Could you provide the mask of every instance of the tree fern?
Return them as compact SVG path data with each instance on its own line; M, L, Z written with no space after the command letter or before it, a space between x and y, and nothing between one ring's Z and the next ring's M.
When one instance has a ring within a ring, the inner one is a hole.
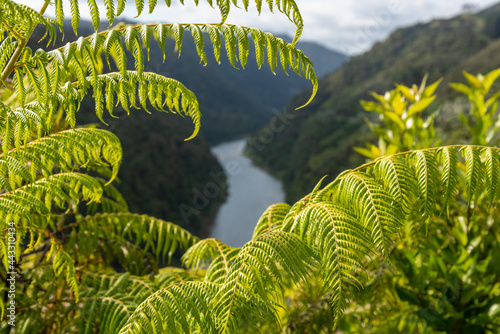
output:
M223 0L214 3L221 13L220 24L161 24L121 25L100 32L100 3L88 1L95 34L50 51L32 51L26 44L36 26L44 25L47 44L53 43L68 11L61 0L54 0L55 20L43 16L50 2L45 2L39 12L9 0L0 0L0 94L0 138L1 142L0 169L0 253L3 276L15 265L26 277L18 294L20 300L19 327L21 333L40 331L123 333L237 333L245 326L279 329L281 317L280 308L286 308L285 293L297 287L316 290L322 302L328 301L332 327L338 324L349 301L362 286L365 272L374 258L390 261L397 235L407 228L406 221L415 216L428 221L438 208L447 209L465 187L464 201L472 205L485 198L491 206L498 200L500 164L498 148L478 146L454 146L426 149L386 156L344 173L321 189L321 183L308 195L291 207L285 203L271 206L258 221L252 239L241 248L233 248L215 239L200 240L179 226L153 217L130 213L123 197L111 183L116 178L122 157L120 142L106 130L76 127L77 112L84 97L92 92L98 117L104 124L104 108L111 117L118 104L130 113L129 106L175 113L192 118L195 136L200 126L200 107L194 94L179 81L144 71L152 41L156 41L165 56L166 39L173 38L180 57L185 33L191 33L201 64L209 63L204 47L211 43L217 63L224 52L232 66L245 68L252 42L259 69L266 62L273 74L280 65L286 74L289 69L311 81L313 88L308 104L316 93L318 83L311 61L294 46L303 29L302 18L294 0L254 1L259 14L265 5L284 14L297 28L292 44L261 30L224 23L231 10L241 5L247 11L251 1ZM393 100L409 99L408 113L414 116L432 101L436 83L429 87L411 91L402 86L389 97ZM125 8L125 1L105 0L104 8L110 27ZM467 74L467 80L483 92L487 92L500 72L494 72L481 79ZM178 249L186 250L181 262L189 269L158 268L162 260L169 260ZM80 2L71 0L69 8L73 30L77 31L80 21ZM6 230L16 230L14 262L10 262ZM158 6L156 1L135 0L138 16L146 9L152 12ZM476 108L484 114L497 101L492 97ZM453 88L469 93L473 89L459 84ZM380 96L374 95L382 104L391 102ZM4 316L6 307L3 298L0 307ZM133 57L134 71L127 68ZM1 293L7 292L6 286L0 286Z
M280 303L283 272L294 273L298 283L311 275L311 268L318 268L323 284L323 294L328 297L332 310L332 324L337 323L346 307L353 288L360 289L367 255L377 251L390 259L388 249L395 241L397 234L409 218L407 214L410 210L422 210L419 216L426 221L428 214L424 211L443 194L454 196L460 178L449 175L456 175L459 167L449 156L457 156L459 149L471 152L464 157L465 166L472 164L474 159L483 159L487 165L486 170L499 169L492 166L490 154L498 158L499 149L471 146L451 146L442 148L428 149L385 157L343 174L321 190L317 189L301 201L300 207L278 207L285 211L273 216L274 206L265 212L258 226L267 219L276 221L278 226L262 232L240 249L232 249L213 239L202 240L185 254L185 263L197 267L204 263L209 263L207 272L216 271L214 291L212 297L212 307L203 308L204 316L213 318L219 332L237 332L241 319L251 318L253 313L260 317L275 317L275 306ZM127 325L126 330L145 328L153 324L143 323L145 308L131 318L135 320ZM486 191L493 201L498 200L498 194L493 195L489 188L499 185L478 183L475 192ZM473 178L472 171L472 167L466 173L467 180ZM160 304L163 297L158 296L150 300ZM399 210L391 209L398 200ZM167 326L167 320L155 319ZM430 179L434 190L428 190Z

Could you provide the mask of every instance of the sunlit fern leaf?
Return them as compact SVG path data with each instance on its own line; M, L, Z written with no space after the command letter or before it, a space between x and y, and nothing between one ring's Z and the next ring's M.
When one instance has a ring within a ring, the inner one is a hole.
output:
M204 275L204 271L199 271L185 270L181 268L173 267L165 267L160 269L158 274L155 275L154 280L155 285L161 288L166 288L171 285L185 282L190 281L203 281Z
M71 20L72 27L75 34L76 35L77 35L77 31L80 23L80 16L79 1L77 0L69 0L70 4ZM56 12L56 16L62 15L60 13ZM56 9L57 11L57 6Z
M10 32L15 33L26 38L28 38L34 28L39 24L43 25L45 28L45 34L42 39L49 35L48 43L55 41L56 34L56 30L54 26L57 22L55 20L45 17L35 10L26 5L9 0L0 0L0 8L2 8L2 21L7 23Z
M377 161L374 167L374 172L377 179L384 184L393 198L392 205L395 209L395 213L399 220L403 219L403 215L411 210L413 202L416 185L414 174L404 158L397 156L393 157L383 158Z
M106 10L106 16L108 20L110 26L113 24L115 15L115 2L112 0L104 0L104 2ZM118 13L117 17L119 15Z
M409 156L415 166L419 198L422 216L427 218L431 217L434 212L438 187L440 180L440 174L437 165L436 156L434 150L420 150L414 152Z
M320 274L324 283L324 295L330 295L329 301L332 307L335 327L341 317L346 306L352 286L361 290L361 284L356 276L357 272L363 268L362 259L371 247L369 232L365 227L361 225L357 218L349 213L343 208L335 205L322 202L308 204L295 216L293 224L285 228L295 233L313 249L317 252L321 266Z
M82 272L82 286L86 286L81 292L81 301L83 302L82 313L82 317L78 319L82 333L95 333L96 328L99 328L99 333L116 333L127 321L134 311L145 299L156 291L154 284L150 280L139 277L133 276L127 273L119 274L112 272L100 272L96 273L86 272Z
M128 206L125 200L122 195L115 186L111 184L107 184L106 180L99 178L95 178L100 182L103 187L103 195L99 203L94 202L89 204L86 211L87 215L95 215L98 211L104 213L111 213L128 212ZM99 174L103 175L103 169L98 169Z
M393 199L390 193L373 177L367 173L355 172L348 173L341 177L338 189L339 193L338 197L339 203L352 212L361 220L363 225L371 231L371 239L373 243L382 253L387 258L387 248L393 240L400 226L400 222L398 221L392 206Z
M290 210L290 205L283 203L280 203L271 205L267 208L259 219L254 230L253 234L252 239L262 234L272 231L272 230L281 228L284 219Z
M215 283L222 283L229 272L229 269L235 257L239 253L239 248L233 248L216 239L210 238L201 240L196 244L189 248L187 252L183 255L182 260L185 267L199 270L208 265L205 276L205 281L209 281Z
M0 46L0 73L2 73L5 67L5 66L11 57L15 50L18 44L18 42L11 37L13 36L7 36L1 41ZM0 85L2 84L0 81Z
M250 28L249 32L254 42L254 46L256 55L256 61L259 69L260 69L264 61L264 44L265 46L264 34L258 29L254 28Z
M117 137L110 132L99 129L82 128L66 130L29 142L22 146L3 153L0 157L0 164L9 168L4 170L12 181L19 180L13 186L19 186L24 182L30 182L34 180L36 173L40 172L45 176L50 175L56 167L63 171L68 171L78 167L92 164L110 166L112 171L110 177L111 181L116 177L122 158L121 146ZM0 180L6 176L0 169ZM3 137L4 143L11 140Z
M281 231L272 231L251 240L241 248L233 261L225 280L216 296L212 301L212 306L216 315L218 331L222 333L235 333L239 321L238 316L249 317L251 313L257 312L259 316L275 316L273 309L273 303L282 299L283 290L281 268L290 274L295 282L303 280L312 266L316 265L311 250L296 236L290 233ZM254 301L256 308L252 308L244 303L249 300Z
M485 171L482 163L480 157L481 150L482 148L470 146L466 146L460 149L462 154L465 158L466 171L467 191L467 200L469 204L476 194L476 190L481 187L483 182L485 178ZM494 163L493 160L490 160L491 163Z
M134 241L136 245L144 243L142 247L145 251L151 250L155 256L165 258L168 253L169 260L178 248L187 249L192 245L196 243L199 239L177 225L166 221L145 215L129 213L103 213L85 217L75 223L82 229L104 237L108 235L120 235Z
M485 157L486 177L486 186L488 190L488 194L489 206L491 206L497 198L498 186L500 179L500 159L498 151L492 148L483 148L483 153Z
M50 70L44 77L34 69L49 66L61 66L67 73L70 69L75 73L78 80L77 86L85 92L88 87L93 86L95 97L101 101L108 101L108 97L103 98L100 90L96 92L96 88L102 88L96 82L97 73L101 71L101 57L103 52L108 64L110 55L114 60L124 79L130 72L126 71L127 65L126 50L130 51L135 60L135 67L139 74L143 72L145 59L142 51L144 47L149 54L150 38L157 40L164 53L165 41L167 37L173 38L179 51L183 43L182 32L187 29L194 36L194 40L201 62L206 62L206 55L202 51L204 44L203 36L200 31L208 32L212 43L216 60L220 60L220 37L224 37L227 57L235 67L238 59L236 55L240 55L241 64L245 65L249 49L248 34L253 38L257 56L257 62L260 67L264 59L263 54L264 50L268 49L268 64L273 71L276 66L278 50L284 69L288 67L312 82L313 86L312 98L317 90L317 80L312 63L306 56L292 45L267 33L263 33L256 29L230 25L213 26L209 25L177 24L152 24L148 25L126 26L94 34L85 39L81 38L75 43L67 43L64 47L45 53L40 50L33 57L26 53L23 68L17 70L29 75L30 81L20 80L15 81L16 89L20 97L24 96L23 91L33 88L39 101L49 99L53 102L57 95L47 93L40 82L51 83L52 87L59 86L65 86L68 78L55 76L63 71ZM66 98L70 98L70 102L74 103L76 97L67 97L69 86L66 90ZM84 96L75 90L71 95L77 95L80 100ZM294 56L290 57L291 52Z
M117 103L128 105L128 103L135 107L136 94L138 92L140 104L145 108L148 101L156 110L165 111L165 106L171 111L191 118L195 127L193 134L185 140L191 139L198 133L200 125L201 115L198 102L194 94L178 81L150 72L145 72L141 75L133 71L127 71L125 76L120 73L101 74L95 78L98 86L94 87L94 92L97 116L104 122L103 115L105 107L111 115ZM63 107L74 107L84 98L75 88L79 85L79 82L76 86L72 84L67 85L59 90L59 94L53 98L58 100L63 96ZM93 78L86 78L81 86L91 85ZM26 108L32 108L37 102L28 103ZM12 136L11 132L6 134Z
M146 334L153 333L176 333L180 334L201 333L208 334L217 332L215 328L215 320L209 308L210 303L218 290L218 286L209 282L185 282L183 283L175 284L160 290L148 298L137 308L124 327L120 329L120 334L142 333Z
M207 238L199 241L188 249L182 257L182 261L184 266L196 270L200 269L205 266L210 264L214 259L220 256L226 257L230 253L235 249L229 246L218 240L214 238ZM226 261L227 268L230 264L230 261Z
M78 302L79 300L79 285L73 260L69 254L65 251L61 245L57 245L54 241L51 246L51 250L50 253L55 253L53 264L54 273L58 276L65 272L66 281L73 292L75 297L75 301Z
M448 204L451 199L455 196L457 192L458 178L458 170L457 165L458 161L457 152L454 147L443 147L438 150L438 156L442 165L441 180L444 201L443 205L448 213Z
M152 73L142 73L144 66L142 47L146 47L149 53L149 38L154 37L163 46L166 36L173 36L179 49L182 43L183 25L151 25L129 26L95 34L86 39L81 38L76 42L46 53L40 50L33 56L29 52L23 55L23 67L17 69L14 79L15 88L21 105L25 103L26 91L33 91L38 101L29 103L26 107L32 107L34 103L41 103L41 109L49 107L48 113L54 113L56 107L62 104L67 113L70 124L75 125L75 113L88 88L93 88L96 105L96 113L102 122L104 106L109 110L111 116L116 97L128 111L128 103L135 105L135 93L127 96L126 92L137 85L138 87L140 104L146 108L146 98L156 96L151 102L155 108L162 109L166 101L168 107L179 113L181 112L193 118L195 125L194 136L199 126L199 111L194 96L178 82ZM206 55L200 51L203 46L203 36L198 36L201 30L208 31L211 39L214 43L214 51L218 60L220 56L220 50L217 46L221 35L225 38L226 52L235 67L237 59L236 54L237 50L245 64L249 46L246 38L250 31L257 37L253 44L259 44L256 50L258 55L268 48L268 63L274 70L278 50L283 53L281 59L298 74L304 76L313 83L313 97L317 89L317 81L312 64L309 59L291 45L266 33L266 38L260 38L265 35L244 27L229 25L216 26L202 25L200 29L188 24L188 30L194 34L196 46L202 62L206 62ZM101 57L103 51L108 62L110 54L114 58L121 75L115 73L104 75L96 75L102 70ZM171 99L162 100L161 96L171 91L169 86L175 82L175 89L181 89L184 95L189 95L189 99L181 101L180 105ZM136 73L126 70L127 63L125 48L131 52L135 60ZM64 69L68 72L70 65L77 78L77 82L67 82L68 77L60 76ZM158 88L158 90L146 89L148 84ZM284 56L289 52L293 52L294 57ZM182 110L181 106L185 106L186 100L189 108ZM238 44L234 38L235 33L238 37ZM25 74L29 80L21 79ZM52 70L44 70L47 65Z
M59 207L63 207L67 204L73 204L78 203L79 198L90 202L99 200L102 195L102 188L98 181L88 175L75 173L61 173L52 175L46 178L42 178L34 182L13 190L0 194L0 222L7 223L14 217L22 217L29 220L32 213L46 214L50 213L53 201Z

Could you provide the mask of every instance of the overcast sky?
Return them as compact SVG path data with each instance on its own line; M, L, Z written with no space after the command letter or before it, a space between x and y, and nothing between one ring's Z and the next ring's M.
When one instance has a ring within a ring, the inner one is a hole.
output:
M479 10L486 8L498 2L499 0L399 0L296 0L302 15L305 26L302 40L316 41L332 49L351 55L362 53L367 50L377 41L383 40L393 31L399 27L412 25L421 22L426 22L435 18L448 18L461 13L465 4L472 4ZM185 0L186 6L182 6L179 1L173 0L170 8L166 7L164 1L159 0L157 8L153 14L147 14L147 9L137 19L144 22L218 22L220 18L218 9L212 9L205 0L200 0L200 5L196 7L193 0ZM227 22L248 26L256 27L262 30L278 33L294 34L294 26L282 13L270 14L268 7L263 7L262 13L259 17L255 8L255 1L250 1L250 8L248 13L241 9L233 8ZM133 1L129 0L123 17L132 18L137 14ZM81 18L89 18L89 12L85 1L81 1ZM44 0L29 1L20 1L38 9ZM105 14L102 1L98 1L101 7L101 17ZM65 3L65 11L69 14L69 4Z

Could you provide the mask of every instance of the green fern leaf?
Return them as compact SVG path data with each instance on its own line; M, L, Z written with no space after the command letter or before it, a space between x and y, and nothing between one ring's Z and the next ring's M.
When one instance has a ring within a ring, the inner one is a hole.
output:
M480 148L470 146L466 146L459 150L465 158L466 169L467 191L467 200L469 204L476 193L476 191L483 181L485 176L484 173L484 169L480 159Z
M351 287L362 288L361 284L354 273L363 268L362 258L368 251L370 243L368 230L359 223L357 218L338 206L322 202L309 204L295 216L293 224L287 228L299 235L301 239L306 241L309 247L316 250L320 259L322 280L324 284L324 295L330 295L329 302L332 307L335 327L340 319L347 304L348 297L351 292Z
M403 219L404 213L408 213L412 208L414 194L417 186L414 178L414 174L408 165L405 159L397 156L393 157L385 158L377 161L374 167L375 177L387 187L389 192L393 198L392 204L394 208L397 219Z
M384 257L387 257L387 247L390 245L400 226L392 206L393 199L389 192L378 183L373 177L366 173L355 172L346 174L340 179L339 188L339 201L353 212L361 219L363 225L371 231L371 239L373 243L382 253Z
M500 181L500 159L498 155L498 150L491 148L484 148L483 153L485 157L486 175L486 185L488 190L488 194L489 206L496 200L497 196L498 185Z
M287 232L279 231L273 231L251 240L241 248L234 260L225 281L212 302L217 321L217 330L222 333L235 333L239 321L238 316L247 317L254 313L260 316L266 316L274 317L272 301L281 299L283 291L281 274L278 265L291 275L295 283L306 278L308 270L315 264L311 250L296 236ZM250 300L256 304L244 304Z
M209 305L218 288L215 284L208 282L183 282L185 283L176 284L160 290L153 294L139 306L131 317L126 325L120 330L119 334L148 333L216 333L214 317L210 315Z
M172 223L168 222L145 215L141 215L129 213L120 213L107 213L88 216L80 220L76 221L75 225L79 225L82 230L91 232L96 236L101 236L105 238L110 235L120 235L134 241L136 245L142 244L143 251L151 249L153 253L159 259L161 255L164 260L168 253L169 261L178 247L186 250L192 245L200 240L187 231Z
M223 243L216 239L211 238L207 239L203 239L196 244L189 248L182 258L183 263L187 268L191 268L198 270L204 265L210 265L205 276L205 280L215 283L222 283L229 272L229 269L233 261L234 257L238 254L239 250L231 247Z
M57 248L54 259L53 264L54 271L56 276L60 276L64 272L66 272L66 280L68 284L73 292L75 296L75 302L79 302L79 287L78 280L76 276L76 271L73 260L69 254L63 250L64 249L60 246L53 243L51 247Z
M422 212L422 216L427 217L431 217L434 212L436 199L437 189L439 182L439 171L437 167L437 162L435 154L433 151L415 151L410 156L413 160L415 164L418 189Z
M259 219L254 230L252 238L253 239L261 235L282 227L283 222L285 218L289 212L291 207L285 203L281 203L277 204L274 204L268 207Z
M77 30L79 26L80 20L80 15L79 4L78 0L70 0L70 7L72 19L71 20L72 25L75 35L77 35ZM59 15L61 14L56 14Z
M438 152L442 166L442 170L441 183L443 187L444 195L444 201L443 205L448 211L448 203L452 197L456 195L458 182L458 170L457 165L458 161L456 149L448 147L444 147L440 149L439 148Z

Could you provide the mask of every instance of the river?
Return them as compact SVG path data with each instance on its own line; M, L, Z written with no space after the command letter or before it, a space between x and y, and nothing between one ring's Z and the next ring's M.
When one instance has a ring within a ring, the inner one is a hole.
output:
M220 144L212 148L212 152L219 160L226 172L228 179L228 197L226 201L219 209L210 235L233 247L240 247L251 239L256 223L266 208L272 204L283 202L285 197L281 182L276 179L262 169L254 165L250 159L243 155L246 138L234 141Z

